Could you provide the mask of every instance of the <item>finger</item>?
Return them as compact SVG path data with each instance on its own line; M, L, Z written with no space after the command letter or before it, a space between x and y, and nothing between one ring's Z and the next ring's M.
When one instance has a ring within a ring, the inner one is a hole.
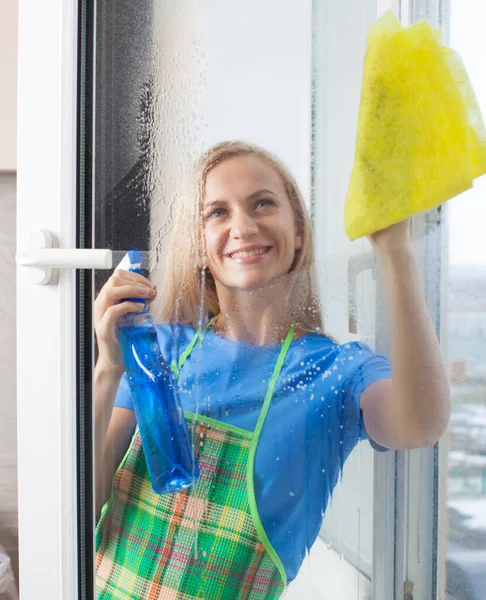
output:
M114 336L118 320L124 315L128 313L136 313L142 311L144 308L144 304L136 302L125 302L111 306L108 308L101 319L100 319L95 326L96 337L100 340L114 339Z
M122 284L128 282L132 282L136 284L142 284L147 285L150 287L155 287L155 285L150 282L149 279L140 274L125 270L121 269L116 269L110 279L113 279L114 281L118 281Z
M127 301L112 306L107 309L104 316L102 320L107 324L111 325L115 323L119 318L128 313L133 312L141 312L145 308L143 303L135 302L131 302Z
M125 299L136 298L143 298L149 300L153 300L157 293L156 288L131 283L128 285L119 285L115 282L107 282L100 292L95 302L95 313L97 318L101 318L107 309L113 304Z
M117 302L120 300L136 297L137 298L143 298L150 299L154 298L157 293L156 289L143 285L124 285L107 289L107 297L112 302Z

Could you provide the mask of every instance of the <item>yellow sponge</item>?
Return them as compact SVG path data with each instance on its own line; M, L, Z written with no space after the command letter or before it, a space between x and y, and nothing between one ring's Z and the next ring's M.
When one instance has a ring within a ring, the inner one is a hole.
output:
M431 209L471 187L474 178L486 173L486 131L474 93L461 59L450 49L441 44L440 31L432 29L427 21L422 21L404 29L392 13L388 12L369 30L364 67L354 166L351 175L345 209L345 229L351 240L370 234L405 219L413 214Z

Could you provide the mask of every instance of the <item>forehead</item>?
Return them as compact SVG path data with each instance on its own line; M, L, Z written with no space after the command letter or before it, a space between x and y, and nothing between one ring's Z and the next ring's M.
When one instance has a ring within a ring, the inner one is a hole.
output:
M205 193L205 198L207 202L217 199L230 199L235 196L248 196L260 189L267 189L278 195L286 194L284 185L280 175L274 168L263 160L253 155L239 157L234 157L225 161L211 170L207 177Z

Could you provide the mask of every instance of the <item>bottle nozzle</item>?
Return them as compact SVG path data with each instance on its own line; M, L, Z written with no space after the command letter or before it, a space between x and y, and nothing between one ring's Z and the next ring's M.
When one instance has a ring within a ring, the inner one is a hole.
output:
M128 252L117 266L115 270L120 269L140 273L141 267L143 260L143 252L139 249L133 249Z

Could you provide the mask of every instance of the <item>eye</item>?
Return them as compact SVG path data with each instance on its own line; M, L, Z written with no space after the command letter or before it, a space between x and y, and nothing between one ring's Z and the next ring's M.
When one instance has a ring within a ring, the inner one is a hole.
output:
M224 208L220 207L217 207L208 212L205 216L205 219L211 219L220 217L225 215L226 212Z
M276 206L276 202L272 199L268 198L263 198L256 201L255 206L257 208L259 208L265 206Z

